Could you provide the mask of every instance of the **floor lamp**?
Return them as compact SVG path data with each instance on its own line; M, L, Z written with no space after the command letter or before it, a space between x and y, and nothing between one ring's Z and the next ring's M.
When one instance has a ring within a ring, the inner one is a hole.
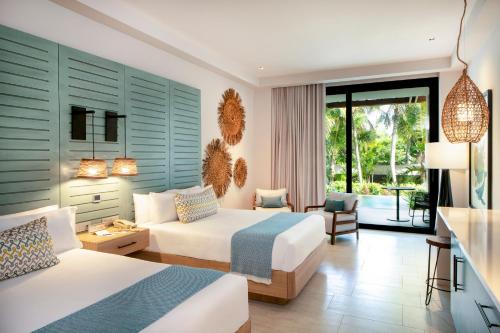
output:
M439 193L438 206L445 207L453 207L453 200L450 176L449 170L454 170L467 169L467 150L465 144L453 144L446 142L435 142L425 144L425 165L427 169L441 169L441 181Z

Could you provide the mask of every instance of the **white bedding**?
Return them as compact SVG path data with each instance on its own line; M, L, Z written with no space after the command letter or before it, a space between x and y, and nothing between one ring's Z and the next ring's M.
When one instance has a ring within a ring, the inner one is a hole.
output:
M158 224L150 224L144 225L150 229L150 246L146 249L150 251L186 256L200 259L230 262L231 258L231 239L234 233L242 229L257 223L272 216L275 212L229 209L220 208L217 214L188 224L184 224L177 221ZM294 271L320 243L325 240L325 222L322 216L310 214L307 218L276 237L272 254L272 269L290 272Z
M75 249L59 254L61 262L56 266L4 281L0 281L0 332L27 332L35 330L100 300L129 286L136 282L165 268L167 265L138 260L126 257L79 249ZM234 332L249 319L247 285L246 279L228 273L188 299L154 323L143 330L143 332Z

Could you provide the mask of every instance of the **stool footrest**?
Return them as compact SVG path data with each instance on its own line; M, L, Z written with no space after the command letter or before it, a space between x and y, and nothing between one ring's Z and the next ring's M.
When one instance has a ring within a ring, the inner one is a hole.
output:
M432 281L432 282L436 280L440 281L444 281L451 282L451 280L449 279L441 278L437 278L433 277L435 278L430 278L426 280L426 284L427 284L429 289L433 289L445 292L451 292L451 290L447 289L442 289L444 288L437 287L432 284L429 285L430 282Z

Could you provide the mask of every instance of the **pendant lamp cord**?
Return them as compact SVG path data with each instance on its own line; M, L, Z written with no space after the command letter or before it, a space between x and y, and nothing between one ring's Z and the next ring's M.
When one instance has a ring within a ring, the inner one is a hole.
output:
M458 37L457 42L457 48L456 52L457 58L461 63L465 65L465 70L469 69L468 68L468 64L461 58L459 53L460 45L460 39L461 39L463 23L466 12L467 4L467 0L464 0L464 8L462 16L460 22L460 28Z
M94 161L95 157L95 145L94 128L94 113L91 113L92 119L92 150L93 156L92 158Z
M127 135L126 122L126 118L124 118L124 134L125 150L125 156L123 157L127 158Z

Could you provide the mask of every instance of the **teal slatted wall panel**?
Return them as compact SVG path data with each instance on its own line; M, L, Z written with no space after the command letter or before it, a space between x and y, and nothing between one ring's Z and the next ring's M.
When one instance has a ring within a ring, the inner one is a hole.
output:
M170 108L171 112L170 117L170 152L171 156L170 163L170 182L172 188L183 188L201 184L201 121L200 90L175 82L171 81L170 90Z
M128 154L137 160L139 175L128 180L132 192L139 193L160 192L169 188L169 108L170 104L169 97L169 80L128 67L125 70L125 90L128 133Z
M200 93L197 89L178 83L73 49L44 40L0 25L0 214L6 214L58 203L64 206L73 205L78 207L77 222L86 224L100 222L102 218L120 215L126 218L133 217L132 192L144 193L201 184ZM71 105L83 106L95 111L96 157L107 160L109 172L114 158L124 156L123 120L119 120L118 142L104 142L104 111L113 111L128 114L127 153L138 160L139 177L111 177L101 180L76 179L75 175L81 158L91 158L91 128L89 115L86 141L71 140ZM101 194L101 202L93 203L93 194Z
M59 203L59 122L57 73L58 69L58 47L55 43L0 25L0 215L13 213Z
M120 215L127 216L130 209L126 206L125 198L121 193L125 180L119 177L110 177L102 180L86 179L76 179L75 175L81 158L92 158L91 116L87 116L87 141L71 140L71 105L83 106L88 109L96 111L95 118L96 158L105 159L108 164L108 172L110 173L114 158L123 156L124 152L123 128L119 122L118 142L105 142L104 137L105 111L113 111L120 114L124 114L124 66L120 64L85 53L68 47L59 46L59 75L61 138L61 202L63 206L70 205L78 205L77 218L77 223L87 223L100 222L101 218ZM101 194L101 201L97 203L92 202L94 194Z

